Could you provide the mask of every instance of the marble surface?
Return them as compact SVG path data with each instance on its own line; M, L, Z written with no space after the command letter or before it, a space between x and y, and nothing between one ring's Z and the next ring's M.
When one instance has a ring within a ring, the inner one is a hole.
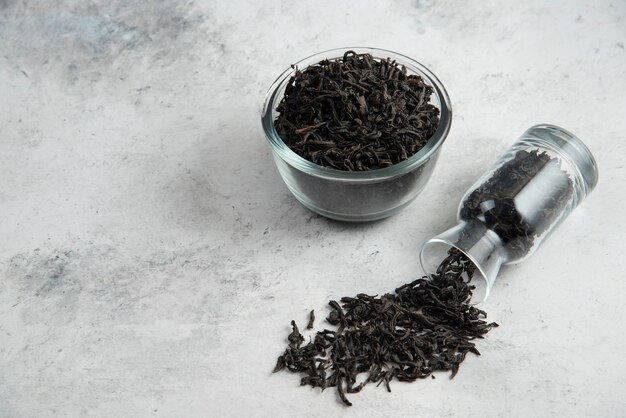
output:
M155 1L0 1L0 378L0 417L149 416L422 416L427 417L626 416L625 236L626 70L626 3L619 1L365 1L361 2ZM458 199L471 182L528 127L543 122L560 125L578 134L595 154L601 171L598 187L531 259L504 270L484 308L501 326L478 344L483 356L469 356L454 381L441 374L436 379L392 386L393 393L371 386L351 398L355 407L343 408L334 392L299 387L296 374L270 374L294 318L303 325L310 308L324 316L326 300L360 292L383 293L421 274L417 259L419 243L452 224ZM274 166L260 126L260 112L267 87L290 64L314 52L349 45L377 46L409 55L431 68L448 88L454 111L452 129L433 177L420 197L402 213L382 222L357 226L330 221L306 211L285 189Z

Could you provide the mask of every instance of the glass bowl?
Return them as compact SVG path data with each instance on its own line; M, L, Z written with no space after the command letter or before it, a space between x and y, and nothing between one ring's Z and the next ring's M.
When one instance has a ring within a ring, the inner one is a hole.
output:
M347 47L321 52L295 63L300 70L326 59L330 60L343 57L344 51L353 50L358 54L369 53L376 59L389 58L406 67L408 74L416 74L422 77L425 83L432 87L431 103L440 110L440 120L437 130L421 150L406 160L388 167L367 171L343 171L318 165L299 156L286 145L275 130L274 121L278 114L275 110L283 97L285 89L295 72L291 67L281 74L269 89L262 113L262 125L280 175L288 188L298 201L311 210L326 217L343 221L361 222L379 220L395 214L412 202L424 188L434 169L441 147L449 132L452 117L450 101L445 88L433 73L420 63L406 56L387 50L362 47Z

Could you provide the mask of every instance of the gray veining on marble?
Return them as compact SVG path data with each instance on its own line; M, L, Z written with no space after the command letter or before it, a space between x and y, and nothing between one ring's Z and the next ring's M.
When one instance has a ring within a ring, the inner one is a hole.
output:
M626 3L619 1L365 1L361 2L147 1L0 1L0 358L0 417L229 416L478 416L482 417L577 416L622 417L626 415L625 302L624 222L626 133ZM483 356L468 358L453 382L441 374L434 380L392 385L393 393L371 387L352 397L355 407L346 410L332 393L300 388L297 375L270 374L293 319L305 323L310 308L323 318L326 300L360 292L384 293L420 274L416 253L421 242L453 223L458 199L475 178L528 127L539 122L556 123L578 134L594 152L601 170L598 188L530 260L504 270L484 308L500 326L478 345ZM260 127L260 113L266 88L288 65L314 52L347 45L377 46L409 55L431 68L448 88L454 111L453 125L432 180L418 199L402 213L379 223L354 225L328 221L304 209L287 191L274 167Z

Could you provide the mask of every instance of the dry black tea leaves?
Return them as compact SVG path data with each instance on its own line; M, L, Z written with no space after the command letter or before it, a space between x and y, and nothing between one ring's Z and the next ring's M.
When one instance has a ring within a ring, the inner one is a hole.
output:
M311 310L309 314L309 318L308 323L306 328L308 329L312 329L314 325L315 317L314 310Z
M284 369L302 374L301 385L324 388L335 387L339 397L345 405L352 406L346 394L358 392L368 383L384 384L388 391L391 380L412 381L430 376L436 371L450 371L453 378L468 353L480 354L472 340L483 337L496 324L485 322L486 313L469 304L473 288L469 283L475 270L474 266L459 250L451 250L431 280L421 278L400 287L392 294L373 296L363 294L341 298L341 304L336 301L329 301L331 311L326 321L337 328L317 332L313 340L305 344L296 324L292 321L292 331L288 337L289 344L284 352L278 359L274 372Z
M407 69L390 59L375 59L371 54L358 54L348 50L342 58L322 61L303 70L297 69L287 85L283 98L277 108L279 115L274 123L276 130L287 146L302 157L319 165L347 171L363 171L382 168L404 161L422 149L436 130L439 123L439 110L429 101L433 90L419 75L407 74Z
M519 259L527 255L532 248L536 237L546 232L559 216L561 216L566 205L570 203L573 190L573 183L567 172L562 170L558 159L544 152L521 150L516 152L513 158L494 171L488 180L468 194L461 205L460 218L464 220L479 219L499 236L508 253L509 259ZM524 201L524 195L533 195L533 210L524 210L524 206L529 204ZM541 210L537 210L537 205L541 205ZM531 213L530 218L525 212Z

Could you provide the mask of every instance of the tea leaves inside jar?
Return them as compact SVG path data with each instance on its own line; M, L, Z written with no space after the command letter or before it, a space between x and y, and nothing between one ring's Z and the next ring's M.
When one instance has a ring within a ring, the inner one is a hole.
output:
M561 162L544 151L535 150L518 150L512 158L496 169L486 181L469 193L462 203L459 216L464 220L479 219L501 239L509 260L517 260L527 255L535 244L535 240L550 228L562 214L564 209L571 201L573 190L573 183L568 173L561 168Z

